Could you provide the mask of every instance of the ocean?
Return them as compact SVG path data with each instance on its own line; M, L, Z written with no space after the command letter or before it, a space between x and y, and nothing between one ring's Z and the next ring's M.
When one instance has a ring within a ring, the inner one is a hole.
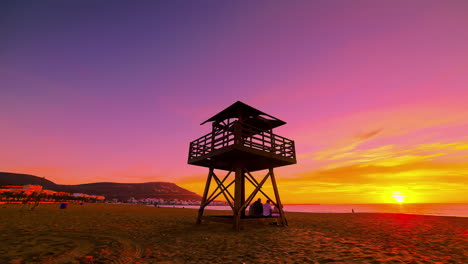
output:
M413 204L408 203L404 204L284 204L284 211L289 212L321 213L350 213L354 210L355 213L400 213L411 214L428 215L449 216L468 217L468 204L454 204L432 203L423 203ZM206 209L211 210L231 210L229 206L207 206ZM183 206L179 205L177 206L167 205L161 207L169 207L198 209L198 206Z

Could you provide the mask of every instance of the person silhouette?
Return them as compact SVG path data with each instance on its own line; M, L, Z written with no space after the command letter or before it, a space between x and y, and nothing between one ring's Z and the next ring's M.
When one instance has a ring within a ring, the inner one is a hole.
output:
M263 206L261 202L261 198L258 198L258 200L254 202L252 207L253 211L253 216L262 216L263 212Z
M268 200L267 201L263 206L263 216L271 216L272 212L271 204L269 203L272 201Z

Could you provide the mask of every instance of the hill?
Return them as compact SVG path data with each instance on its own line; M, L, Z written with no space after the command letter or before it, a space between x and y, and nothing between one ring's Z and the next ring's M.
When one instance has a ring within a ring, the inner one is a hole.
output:
M175 199L188 200L201 200L200 196L183 188L180 187L173 183L165 182L130 183L99 182L101 183L94 183L75 185L63 185L63 189L70 188L83 193L102 195L109 199L113 199L114 198L122 200L126 200L132 197L137 199L148 198Z
M169 199L192 200L201 200L200 196L190 191L180 187L173 183L165 182L130 183L123 183L103 182L83 184L73 185L60 185L44 178L32 175L4 172L0 172L0 185L24 185L28 184L41 185L46 189L57 191L83 193L94 195L103 195L108 199L113 199L126 200L132 197L139 199L148 198Z
M50 188L56 188L57 184L49 180L45 179L45 177L40 177L32 175L15 173L4 172L0 172L0 185L28 185L26 184L40 185L47 189Z

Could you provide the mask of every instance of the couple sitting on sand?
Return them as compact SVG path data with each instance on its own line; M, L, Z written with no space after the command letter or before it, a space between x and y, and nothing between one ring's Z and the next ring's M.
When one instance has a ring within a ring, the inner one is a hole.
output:
M261 199L262 198L258 198L258 200L251 204L249 208L249 215L252 216L258 216L256 217L264 216L268 217L269 216L279 216L279 212L278 208L274 207L272 208L270 199L264 204L262 206Z

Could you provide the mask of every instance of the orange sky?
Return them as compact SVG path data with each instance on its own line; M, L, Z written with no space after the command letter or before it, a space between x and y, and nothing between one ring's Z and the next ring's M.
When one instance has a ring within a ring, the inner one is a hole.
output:
M276 169L281 193L285 203L380 203L395 202L395 192L400 192L404 197L404 202L422 203L445 202L467 202L466 188L468 177L468 138L463 133L468 126L468 109L462 105L442 105L432 104L401 106L397 108L356 113L328 120L320 127L314 127L309 130L297 133L296 143L314 146L315 149L298 153L298 165ZM180 182L182 186L202 192L204 178L200 176Z

